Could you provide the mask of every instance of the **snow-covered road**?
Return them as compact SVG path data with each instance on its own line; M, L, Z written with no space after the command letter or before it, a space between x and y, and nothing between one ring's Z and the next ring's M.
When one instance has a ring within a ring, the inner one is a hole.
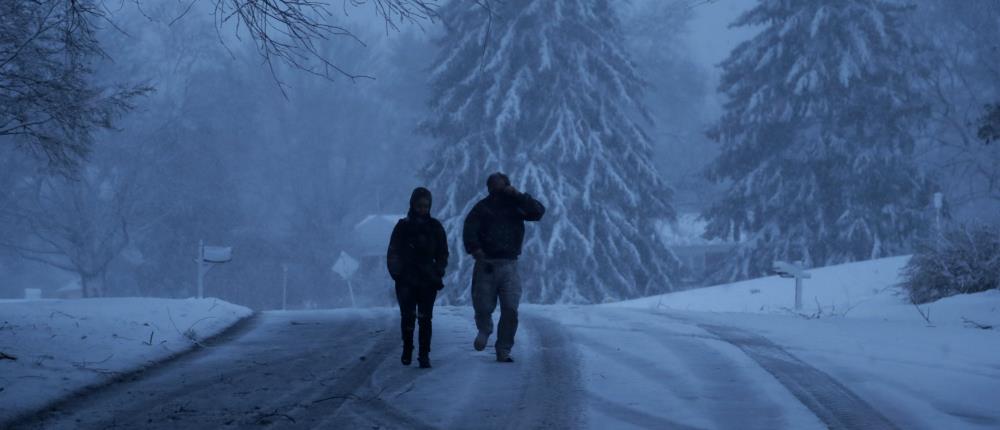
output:
M579 380L575 355L565 352L572 349L560 327L528 315L524 317L521 362L506 366L494 362L491 355L471 351L470 318L459 308L441 308L435 318L434 369L426 370L399 365L398 317L392 309L273 313L264 313L224 341L145 373L137 378L64 403L43 415L41 420L20 424L18 428L216 428L264 425L293 428L499 428L544 426L548 428L577 428Z
M677 317L638 310L596 306L524 306L515 351L516 364L496 364L490 351L475 352L470 345L474 332L470 309L444 306L436 309L433 370L399 365L398 317L392 309L264 313L215 344L123 382L61 404L35 421L20 424L18 428L238 428L257 426L288 428L727 428L737 429L814 428L893 428L883 416L844 386L765 339L731 327L699 323L686 314Z

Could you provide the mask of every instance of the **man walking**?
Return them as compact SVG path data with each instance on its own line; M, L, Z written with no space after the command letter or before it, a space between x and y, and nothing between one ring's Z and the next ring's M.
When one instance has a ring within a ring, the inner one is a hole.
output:
M522 291L517 268L517 259L521 253L525 229L523 221L539 221L545 213L544 206L528 194L520 192L512 186L508 176L498 172L490 175L487 181L488 196L477 203L466 218L463 231L463 240L466 251L476 260L472 279L472 299L478 332L473 347L478 351L484 350L493 328L492 314L499 299L500 315L497 340L495 344L497 362L514 362L510 355L518 323L518 307Z

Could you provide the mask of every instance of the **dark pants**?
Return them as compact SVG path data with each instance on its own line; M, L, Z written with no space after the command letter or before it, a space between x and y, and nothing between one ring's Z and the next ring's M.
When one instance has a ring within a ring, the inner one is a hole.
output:
M489 334L493 332L493 323L492 316L499 300L500 310L498 333L495 345L497 354L509 354L514 344L514 339L518 326L518 309L522 292L520 279L516 260L491 260L483 259L475 263L472 286L472 302L475 314L475 320L478 331L482 333Z
M423 286L401 283L396 283L396 295L400 310L401 320L401 331L404 349L413 350L413 336L417 320L419 323L419 351L421 355L429 354L432 332L432 321L433 306L436 299L437 289L432 286Z

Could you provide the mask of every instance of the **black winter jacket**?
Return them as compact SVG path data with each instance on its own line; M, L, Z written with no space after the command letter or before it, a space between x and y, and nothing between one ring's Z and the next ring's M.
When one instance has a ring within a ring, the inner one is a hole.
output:
M545 207L527 193L521 193L514 196L501 193L489 195L476 204L465 219L463 231L463 241L467 253L472 254L481 249L486 257L492 259L517 259L521 253L525 230L524 221L539 221L545 213Z
M445 230L438 220L430 217L423 220L411 217L407 217L399 220L392 233L387 253L387 268L393 280L400 284L420 286L431 286L438 289L444 288L442 280L448 263L449 252Z

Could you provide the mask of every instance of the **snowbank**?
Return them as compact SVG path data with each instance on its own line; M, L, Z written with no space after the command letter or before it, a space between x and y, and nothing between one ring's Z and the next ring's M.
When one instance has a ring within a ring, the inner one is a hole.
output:
M795 356L835 378L875 407L901 428L928 429L947 428L992 429L1000 425L995 393L1000 389L1000 378L996 358L1000 352L1000 290L954 296L916 307L898 286L900 269L907 263L909 257L895 257L808 270L812 277L804 281L803 310L794 312L794 279L769 277L604 305L650 311L669 320L677 319L702 324L735 327L762 336L782 346Z
M995 290L974 294L954 296L916 307L907 300L904 292L897 286L900 281L900 271L910 259L908 255L839 265L808 270L812 277L803 283L803 309L798 313L807 317L840 317L889 321L912 322L926 325L928 321L933 325L974 327L978 324L1000 327L1000 291ZM794 313L794 280L772 276L723 285L690 290L610 304L616 306L712 312L727 312L781 314Z
M192 348L198 341L219 333L253 313L250 309L215 299L189 299L183 300L140 298L107 298L101 299L17 301L0 301L0 352L17 359L0 359L0 423L39 408L87 387L103 383L121 374L137 370Z
M761 336L782 347L799 359L824 372L852 390L902 429L1000 429L1000 410L996 406L996 394L1000 388L1000 370L997 366L997 358L1000 354L1000 329L983 330L957 325L928 327L911 305L911 310L920 322L883 320L860 318L828 318L806 319L791 315L668 311L656 311L661 315L699 323L733 327ZM942 309L960 310L959 304L936 303ZM932 311L931 320L943 319L944 314L936 318ZM975 300L978 294L963 299Z

